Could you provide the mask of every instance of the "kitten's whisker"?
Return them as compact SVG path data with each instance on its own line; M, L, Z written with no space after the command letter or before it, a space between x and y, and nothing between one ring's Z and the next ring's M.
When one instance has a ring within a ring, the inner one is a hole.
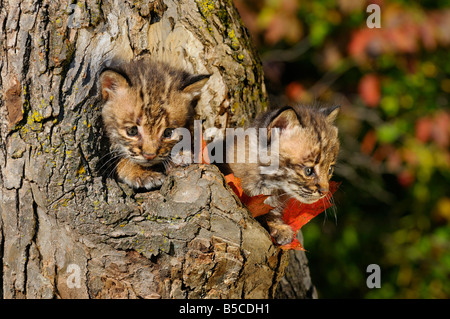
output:
M116 171L119 162L118 159L127 157L127 155L123 150L117 149L112 149L112 150L102 157L102 159L108 156L112 156L107 161L103 163L101 167L97 170L101 171L103 170L107 176L106 178L111 178L113 173Z
M335 223L337 224L337 207L336 207L333 195L330 191L323 199L325 199L325 197L330 204L332 205L324 211L326 215L328 211L330 208L332 212L335 219Z
M123 156L123 154L118 154L114 156L113 156L104 163L103 164L98 170L99 171L101 171L104 166L119 158Z
M165 171L168 171L170 168L170 163L172 162L171 155L168 156L168 157L163 160L163 163L162 161Z
M114 172L116 172L117 168L119 164L119 161L114 161L108 165L107 169L104 170L107 172L109 171L107 178L111 178Z
M331 195L331 199L332 205L331 207L334 214L335 220L336 226L337 224L337 206L335 202L334 197L335 196Z
M116 171L118 164L119 163L113 163L115 164L114 168L110 170L110 173L109 171L107 178L109 178L107 179L112 178L113 173Z
M98 170L101 171L108 171L109 165L119 158L118 156L115 157L110 159L104 163L103 164Z
M105 157L106 159L106 157L118 152L117 150L114 150L110 151L104 155L100 158L99 157L98 162L101 162Z
M296 199L293 197L287 197L287 198L283 200L281 204L284 206L288 203L291 198L292 198ZM288 193L284 193L279 196L281 196L285 195Z
M325 216L323 222L322 226L326 224L325 223L327 220L328 215L327 214L327 210L329 209L325 209L324 216ZM325 206L326 205L325 198L329 195L327 194L328 195L324 197L320 200L322 200L322 204Z

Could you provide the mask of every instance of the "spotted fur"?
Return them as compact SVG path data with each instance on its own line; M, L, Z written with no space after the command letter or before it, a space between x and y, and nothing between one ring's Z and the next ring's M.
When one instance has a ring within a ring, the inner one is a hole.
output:
M131 62L126 62L115 60L108 63L103 69L99 78L101 94L104 102L102 110L103 122L111 144L111 148L120 158L116 168L118 178L133 187L150 189L160 186L165 178L165 171L164 167L170 160L170 154L173 147L181 138L175 129L180 128L192 129L193 123L194 108L200 96L200 92L210 75L193 75L160 62L154 62L145 57Z
M301 106L292 107L288 106L277 110L267 112L256 119L252 126L258 128L267 128L269 143L273 128L279 128L279 153L272 152L272 156L277 156L279 160L279 168L268 174L262 174L261 170L264 165L259 162L255 163L228 163L229 167L235 175L241 179L244 191L251 196L262 194L271 195L265 202L275 208L265 216L265 220L272 235L279 244L286 244L292 241L294 234L290 227L283 222L281 213L288 198L293 197L303 203L313 203L327 196L329 188L329 181L332 175L339 151L338 128L333 124L340 107L320 108ZM228 149L227 152L243 152L245 147L250 152L258 151L256 147L249 147L248 141L241 145L236 144L233 150Z

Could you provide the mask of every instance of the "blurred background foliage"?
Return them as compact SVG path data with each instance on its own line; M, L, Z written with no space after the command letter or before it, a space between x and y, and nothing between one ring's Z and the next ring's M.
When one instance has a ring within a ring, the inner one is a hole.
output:
M260 53L265 71L267 89L273 105L304 103L341 104L342 111L338 120L342 149L334 180L343 182L335 197L337 208L336 217L332 210L320 215L303 228L304 242L314 282L321 298L450 298L450 115L449 106L450 80L450 5L448 0L409 1L299 0L234 0L244 23L249 30ZM366 285L366 267L373 263L381 266L381 289L368 289ZM365 12L371 2L381 7L381 28L368 28L366 22L372 12Z

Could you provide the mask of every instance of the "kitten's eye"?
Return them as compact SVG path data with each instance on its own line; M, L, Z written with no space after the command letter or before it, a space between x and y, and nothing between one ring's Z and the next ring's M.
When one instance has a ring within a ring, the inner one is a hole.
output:
M334 166L330 166L328 173L330 175L332 175L334 171Z
M126 130L127 135L133 137L137 135L138 135L138 130L137 126L131 126L133 127L128 127Z
M304 170L305 175L308 176L312 176L314 172L314 171L313 167L305 167Z
M166 128L163 133L163 137L166 138L170 138L172 135L175 129L173 128Z

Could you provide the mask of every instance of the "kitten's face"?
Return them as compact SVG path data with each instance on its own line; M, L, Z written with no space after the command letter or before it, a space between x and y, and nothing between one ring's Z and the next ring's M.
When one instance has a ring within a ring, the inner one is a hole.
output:
M179 83L171 84L179 79L172 79L170 75L162 72L158 78L142 78L139 84L130 85L123 76L113 71L105 71L101 76L102 91L103 97L106 101L103 107L102 114L105 127L110 138L112 149L118 151L121 156L128 158L142 166L151 166L161 162L168 158L173 147L180 139L178 128L189 127L193 113L193 103L198 97L200 90L208 78L200 77L191 79L187 86Z
M272 122L271 127L276 127L280 128L279 151L279 170L275 175L270 177L278 187L301 202L309 204L313 203L327 195L329 188L329 181L333 173L339 150L338 129L332 124L337 114L338 108L328 113L323 114L309 110L300 115L300 120L299 122L293 110L289 110L282 113Z
M122 90L117 95L111 103L103 108L103 115L105 124L111 140L112 147L126 157L143 166L150 166L159 163L168 157L172 148L179 140L179 136L175 129L181 127L185 127L190 115L188 101L183 101L183 96L178 96L179 100L177 104L180 111L171 113L165 108L160 105L152 105L146 108L144 100L135 89L130 88Z

